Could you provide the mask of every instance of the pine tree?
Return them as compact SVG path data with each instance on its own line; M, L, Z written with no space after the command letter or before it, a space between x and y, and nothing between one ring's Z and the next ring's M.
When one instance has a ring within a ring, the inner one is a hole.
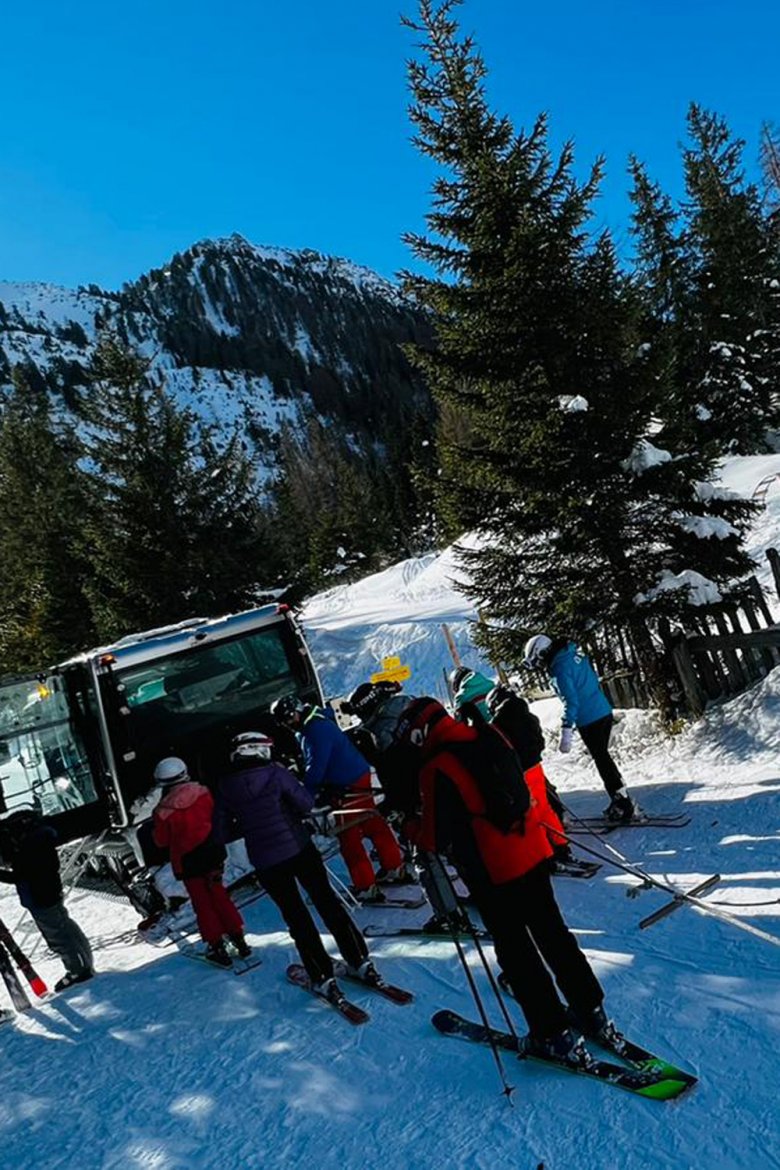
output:
M434 313L437 347L417 355L437 399L466 416L457 443L441 442L442 490L451 515L481 533L482 546L462 555L471 577L470 595L499 630L493 649L515 663L525 636L533 628L578 635L607 619L629 628L660 699L662 692L647 622L652 614L677 612L687 599L687 588L659 592L659 583L689 567L676 550L681 520L696 507L693 485L649 445L658 390L655 364L644 336L645 302L634 282L621 272L609 234L589 237L587 227L602 171L598 160L583 183L574 179L571 143L554 160L548 147L546 121L540 116L530 133L515 134L509 120L492 113L484 94L485 65L469 37L460 39L452 11L459 0L421 0L419 22L404 22L421 36L424 59L409 64L417 147L441 167L427 221L430 234L406 236L413 252L439 275L406 275L406 287Z
M347 581L379 567L392 544L392 525L396 517L391 499L392 484L383 460L368 452L351 450L344 442L332 436L314 414L299 428L285 427L279 442L278 473L270 492L273 510L272 539L288 583L294 584L296 595L342 581Z
M104 338L95 349L86 406L90 426L86 452L91 499L85 537L93 570L89 593L97 627L103 639L199 615L210 616L252 604L262 572L259 513L252 472L236 438L220 451L210 433L199 426L190 411L178 408L162 386L150 377L149 364L114 338Z
M667 379L668 397L661 407L668 444L687 450L714 444L719 453L750 453L766 449L766 433L780 423L780 402L776 390L780 345L780 267L776 231L764 209L758 188L746 180L743 167L744 141L733 137L724 119L693 104L688 113L689 144L682 153L687 196L679 212L673 212L669 200L650 184L642 167L633 160L635 218L634 231L639 243L639 264L674 361L674 377Z
M632 230L636 241L635 274L643 302L643 353L656 386L656 418L653 425L653 449L662 452L650 469L643 467L641 473L652 476L646 481L666 495L678 493L680 501L676 530L670 528L668 536L677 566L693 567L708 580L726 584L750 571L752 565L744 549L744 534L756 508L713 482L724 450L723 436L711 428L711 412L703 405L696 372L707 359L708 344L702 336L698 300L699 274L692 255L683 211L676 209L657 183L651 182L642 164L632 157L630 167L634 213Z
M0 673L40 670L93 643L94 632L85 595L88 567L79 551L85 504L83 482L78 466L80 446L72 429L54 418L46 391L32 386L19 366L13 372L13 390L4 404L0 426L0 539L4 553L0 562Z

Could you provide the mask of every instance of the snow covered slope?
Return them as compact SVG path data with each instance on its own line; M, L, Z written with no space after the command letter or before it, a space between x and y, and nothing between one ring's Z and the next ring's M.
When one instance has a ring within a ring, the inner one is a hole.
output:
M609 1009L629 1033L699 1074L701 1085L674 1105L645 1101L560 1072L506 1059L507 1075L516 1088L514 1109L505 1104L489 1051L436 1035L428 1020L437 1007L476 1014L453 947L444 940L376 939L373 954L386 976L416 991L416 1003L403 1009L358 989L352 996L372 1013L369 1025L356 1029L284 981L284 967L295 955L273 907L264 898L245 908L249 934L263 965L240 978L124 936L136 919L132 911L80 891L70 906L96 943L99 976L0 1028L3 1061L0 1103L0 1167L30 1170L255 1170L310 1165L322 1170L411 1170L417 1168L516 1170L754 1170L779 1167L777 1053L780 1036L780 965L777 947L687 907L643 933L637 922L666 900L655 890L627 899L633 880L607 863L591 882L556 879L558 899L605 986ZM618 752L634 792L648 810L689 812L692 821L685 830L627 829L588 844L608 858L616 848L655 875L686 889L715 871L723 877L711 900L728 903L741 920L780 937L780 768L780 671L759 688L721 708L674 741L663 740L648 715L631 711L618 727ZM588 815L604 805L604 793L583 754L564 760L550 752L550 772L574 811ZM360 910L361 922L415 921L423 911ZM13 925L19 913L12 894L3 894L0 912ZM468 958L484 994L488 989L471 946ZM40 963L50 982L60 973L57 962ZM558 718L552 702L543 713L550 728Z
M410 693L446 696L442 672L451 669L452 661L440 626L447 622L464 663L492 674L492 668L474 649L469 632L478 615L456 584L465 576L456 562L454 546L439 553L405 561L353 584L337 586L308 600L303 611L304 624L328 695L346 694L380 667L382 657L398 656L412 668L412 676L406 688ZM726 460L721 471L719 484L747 498L752 498L758 485L773 475L778 477L767 484L765 503L753 526L749 546L757 562L756 574L766 590L770 606L776 605L775 587L765 553L767 548L780 542L780 454L736 457ZM474 545L474 538L466 535L460 543L465 547Z
M475 610L455 585L464 578L456 563L454 546L441 553L409 559L355 583L335 587L308 600L303 610L304 627L327 695L344 695L380 668L383 657L398 656L413 672L406 689L411 693L447 696L443 673L453 667L442 626L446 622L465 663L490 670L472 646L469 626L478 619ZM464 536L462 543L465 547L470 538Z

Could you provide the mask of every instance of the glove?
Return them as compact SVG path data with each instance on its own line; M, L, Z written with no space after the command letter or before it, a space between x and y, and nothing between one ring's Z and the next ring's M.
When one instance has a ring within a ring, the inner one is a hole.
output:
M332 810L328 807L312 809L308 815L308 820L317 835L329 836L334 834L336 826L336 819Z
M559 746L559 751L562 753L567 753L571 751L573 740L573 727L564 726L562 727Z

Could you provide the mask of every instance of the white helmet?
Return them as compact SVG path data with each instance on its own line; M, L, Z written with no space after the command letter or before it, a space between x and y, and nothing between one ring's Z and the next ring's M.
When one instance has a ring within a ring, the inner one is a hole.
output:
M162 760L158 763L154 771L154 778L156 782L165 787L189 780L187 765L180 758L170 757Z
M255 759L268 761L272 758L273 740L262 732L245 732L235 737L231 744L231 761L235 762L244 759L248 760Z
M524 656L523 665L526 667L536 667L540 665L543 655L548 651L552 644L551 639L545 634L541 633L533 636L527 641L524 650Z

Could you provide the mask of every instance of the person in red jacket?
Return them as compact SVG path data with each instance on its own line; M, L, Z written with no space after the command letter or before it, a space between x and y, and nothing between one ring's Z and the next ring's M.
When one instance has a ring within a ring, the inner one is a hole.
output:
M412 702L399 722L396 739L413 744L419 752L420 821L405 825L405 831L420 850L435 854L449 854L468 885L474 902L493 941L503 980L521 1007L529 1029L526 1050L556 1055L576 1065L590 1060L581 1035L569 1025L575 1020L579 1031L593 1037L614 1028L603 1010L603 991L587 959L563 919L553 893L549 863L553 850L532 802L521 831L502 832L486 816L486 805L477 781L459 757L459 745L478 738L478 730L450 717L438 700L423 697ZM561 1000L556 984L570 1008Z
M168 849L174 875L183 882L191 899L202 938L207 943L206 958L218 965L229 967L233 963L225 947L224 935L230 939L241 957L246 957L252 952L245 941L243 920L222 883L223 868L226 855L225 847L215 842L212 836L214 801L207 787L190 780L186 764L180 758L170 757L159 762L153 777L165 790L153 813L153 840L159 847Z

